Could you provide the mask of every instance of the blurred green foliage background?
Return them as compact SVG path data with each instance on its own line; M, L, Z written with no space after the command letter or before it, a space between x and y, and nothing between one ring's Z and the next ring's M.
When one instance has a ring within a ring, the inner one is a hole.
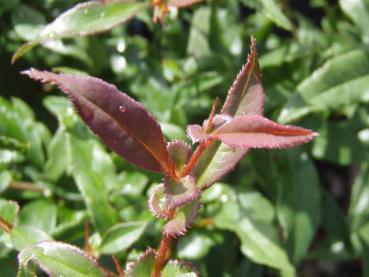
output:
M154 219L147 208L147 195L153 185L161 181L160 176L136 169L105 148L78 118L68 101L57 89L46 85L42 86L20 75L20 71L30 67L65 72L79 72L102 78L140 101L159 121L168 140L186 139L185 128L187 124L201 122L206 119L216 95L224 100L229 87L246 60L251 35L256 36L266 95L266 116L282 123L292 124L315 130L321 134L312 143L289 150L253 150L228 177L213 186L202 198L203 204L199 218L192 229L174 245L173 256L193 263L202 276L287 276L295 271L297 276L369 276L369 108L369 0L305 0L210 0L179 11L173 8L163 24L153 24L151 10L139 13L135 18L105 33L57 41L33 49L13 65L10 64L11 56L24 42L32 39L42 27L79 2L74 0L54 1L1 0L0 8L0 215L19 227L17 238L0 231L0 276L15 276L17 271L16 251L33 242L50 237L83 247L85 221L91 222L91 243L93 251L107 267L114 269L110 256L114 254L122 261L134 258L148 246L156 247L160 239L161 221ZM122 228L121 222L131 228Z

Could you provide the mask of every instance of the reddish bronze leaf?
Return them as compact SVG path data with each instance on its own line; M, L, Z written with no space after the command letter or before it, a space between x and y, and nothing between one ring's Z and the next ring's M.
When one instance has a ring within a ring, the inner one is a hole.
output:
M191 139L193 143L204 141L210 137L209 133L213 132L220 127L229 122L232 120L232 117L222 114L218 114L213 117L211 127L206 133L206 127L208 124L209 120L205 120L203 123L203 127L197 124L187 126L187 136Z
M195 143L206 140L209 136L209 135L205 133L205 131L202 126L201 126L197 124L192 124L194 125L188 125L187 128L187 136L191 139L193 143Z
M240 147L245 149L250 148L279 148L290 147L307 142L313 139L317 134L312 131L303 128L291 126L287 126L274 122L259 115L253 114L242 116L237 116L230 122L217 129L211 136L215 137L228 145L235 147Z
M156 121L145 109L142 105L125 94L120 92L116 87L97 78L82 76L75 76L67 74L55 74L50 72L31 69L23 72L23 73L36 80L49 83L55 84L69 96L80 116L86 123L102 140L107 146L116 152L128 161L136 165L155 172L164 172L170 175L173 171L173 166L170 161L165 142L160 126Z
M257 56L256 42L255 38L251 37L251 41L250 52L248 56L247 64L243 66L236 79L229 90L226 100L221 111L221 113L233 116L248 114L252 113L255 114L263 114L264 98L264 90L262 84L261 76Z

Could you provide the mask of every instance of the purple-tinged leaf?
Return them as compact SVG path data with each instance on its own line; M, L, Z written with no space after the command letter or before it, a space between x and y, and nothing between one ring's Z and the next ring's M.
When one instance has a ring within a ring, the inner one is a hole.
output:
M134 261L128 263L126 273L127 273L127 277L136 277L151 276L151 274L153 270L155 265L156 256L156 252L153 248L148 248L145 252L145 253L141 255Z
M184 235L189 227L192 225L196 218L198 214L200 207L201 206L199 201L195 200L188 204L177 209L174 217L164 225L163 230L163 234L167 236L176 237L178 237Z
M182 141L174 141L169 143L168 142L167 149L169 155L174 164L176 169L177 175L181 176L181 174L183 171L185 166L188 162L190 159L192 155L192 151L191 147Z
M172 164L169 159L165 141L162 132L158 123L145 109L142 105L125 94L120 92L116 87L97 78L82 76L77 76L66 74L55 74L50 72L31 69L23 72L23 73L36 80L43 82L55 84L69 96L80 116L87 124L102 140L107 146L116 152L128 161L136 165L155 172L164 172L171 175L172 169Z
M250 51L246 65L243 66L236 79L229 90L226 100L221 111L221 113L233 116L248 114L252 113L261 115L263 113L264 99L264 92L257 56L256 42L255 38L251 37L251 42Z
M240 147L245 149L252 148L281 148L290 147L307 142L313 139L317 134L312 131L303 128L291 126L287 126L274 122L259 115L253 114L242 116L237 116L230 122L217 129L212 135L226 144L235 147Z
M189 175L188 175L177 181L176 181L167 176L164 177L165 194L169 208L172 209L182 206L191 201L199 199L201 191L197 187L195 178Z
M148 202L148 206L150 210L155 217L168 219L169 217L168 212L167 214L168 209L167 198L166 200L164 184L158 184L151 192L150 197Z
M216 114L218 115L215 115L212 121L211 128L208 133L205 130L206 127L208 123L208 119L203 122L203 126L198 125L196 124L187 126L187 136L195 143L204 141L210 137L209 133L213 132L225 124L231 121L232 117L226 115L220 114Z
M202 126L201 126L197 124L192 124L194 125L188 125L187 128L187 135L191 140L194 143L205 141L208 137L209 139L209 135L205 133L205 131Z

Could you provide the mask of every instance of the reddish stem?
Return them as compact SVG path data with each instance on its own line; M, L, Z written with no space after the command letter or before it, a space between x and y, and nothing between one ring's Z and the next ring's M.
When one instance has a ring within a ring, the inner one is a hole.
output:
M163 266L166 260L168 251L170 249L170 245L172 238L172 237L165 235L163 235L160 244L159 248L157 251L156 259L154 269L151 275L151 277L160 277L160 274ZM170 209L168 212L168 220L170 220L175 214L175 209Z
M162 268L164 264L166 259L167 253L170 247L170 244L172 237L165 235L163 235L160 245L159 249L157 251L157 255L154 270L151 276L152 277L160 277L160 273Z
M10 233L12 228L13 228L13 225L11 223L4 219L5 218L0 217L0 229L3 229L5 232Z
M114 256L112 256L112 258L114 262L115 265L120 277L125 277L125 274L120 266L118 261L116 257Z
M205 127L205 133L207 133L211 130L214 116L215 116L216 110L219 103L219 97L216 97L215 101L213 105L212 110L210 114L209 118Z
M182 177L183 177L189 174L192 170L198 160L209 145L214 142L215 138L210 138L200 143L191 157L191 158L186 167L182 175Z
M89 232L90 234L89 227L89 223L87 222L85 222L85 230L84 228L85 234L84 242L85 246L85 252L90 256L92 256L91 247L89 241Z

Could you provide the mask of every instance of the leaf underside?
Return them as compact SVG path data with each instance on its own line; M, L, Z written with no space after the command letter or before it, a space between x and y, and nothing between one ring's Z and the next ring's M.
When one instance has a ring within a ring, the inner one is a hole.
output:
M251 114L262 114L264 105L264 94L257 56L256 41L252 36L251 41L250 52L248 56L247 63L243 67L228 92L226 100L221 110L222 116L231 116ZM210 186L225 175L234 168L239 161L243 158L249 149L236 149L220 142L213 142L211 146L206 150L198 161L193 171L193 175L197 178L198 187L204 189ZM196 126L198 132L201 130Z
M310 141L317 134L309 130L297 127L281 125L256 114L235 117L232 121L216 130L212 135L223 142L231 146L245 148L243 149L254 148L279 148L290 147Z
M130 162L145 169L157 172L169 172L171 167L165 141L160 127L156 120L148 113L142 105L125 94L120 92L116 87L105 82L97 78L82 76L77 76L66 74L55 74L50 72L31 69L23 72L23 73L34 79L42 82L55 84L69 96L80 116L91 129L94 132L99 136L106 145L125 159Z
M169 208L173 209L177 207L182 206L187 203L200 198L201 192L197 187L195 178L189 175L187 175L178 182L174 181L170 177L166 176L164 179L165 194Z

